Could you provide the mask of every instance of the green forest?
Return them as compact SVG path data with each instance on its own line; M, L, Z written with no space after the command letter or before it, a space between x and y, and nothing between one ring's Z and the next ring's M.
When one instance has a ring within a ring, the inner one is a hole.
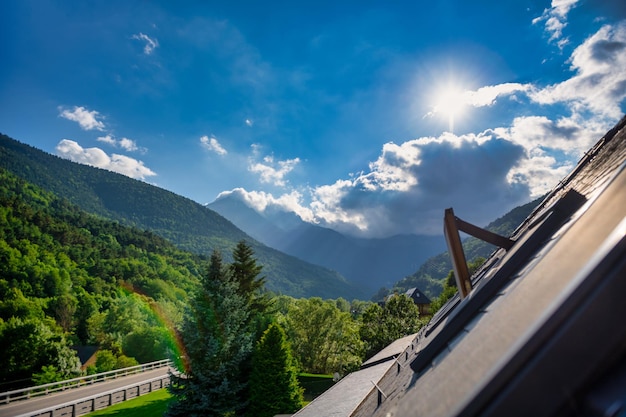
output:
M0 338L4 351L0 358L0 380L3 390L61 380L87 373L100 372L166 358L191 358L188 346L195 346L189 335L197 335L198 317L213 317L219 313L235 321L228 330L247 363L266 336L272 340L284 338L290 369L315 374L347 373L358 368L364 359L398 337L417 331L424 323L412 301L406 296L391 297L385 308L367 301L342 299L298 298L271 293L265 287L264 266L257 262L253 249L241 240L229 257L230 263L223 261L218 250L204 257L180 249L154 233L123 225L83 211L71 203L39 188L0 168ZM89 369L82 370L74 347L86 345L99 346L97 360ZM179 361L182 370L193 376L193 359L187 368ZM252 369L236 374L252 376ZM219 300L210 305L203 304L207 299ZM220 339L210 332L207 340ZM271 336L265 333L275 326Z

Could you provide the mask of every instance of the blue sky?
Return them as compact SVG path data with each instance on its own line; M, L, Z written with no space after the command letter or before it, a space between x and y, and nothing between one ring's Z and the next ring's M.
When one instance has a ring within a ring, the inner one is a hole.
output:
M204 1L192 2L8 0L0 4L0 132L61 157L119 172L207 204L220 195L234 194L260 210L281 208L297 212L303 219L357 236L382 237L402 233L440 233L444 208L453 207L459 216L481 225L547 191L573 167L582 154L621 118L626 108L626 6L622 0L486 1L443 0L435 2L313 1Z

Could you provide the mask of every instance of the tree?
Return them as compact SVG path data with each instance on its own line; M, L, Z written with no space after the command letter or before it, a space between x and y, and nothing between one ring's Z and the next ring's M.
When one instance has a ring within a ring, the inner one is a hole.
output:
M366 344L366 357L370 357L393 341L410 334L415 333L423 326L423 322L419 319L419 309L415 304L411 298L404 294L390 296L383 307L376 304L370 305L364 312L361 318L360 337Z
M131 333L124 338L122 345L123 352L127 355L134 358L140 363L147 363L167 358L168 354L173 350L174 346L170 346L167 328L153 326L146 326Z
M111 351L106 349L102 349L97 352L96 363L96 368L98 373L111 371L115 369L117 364L117 360L114 353Z
M458 292L456 281L453 270L450 270L444 282L443 290L440 294L431 304L430 308L432 313L436 312L451 298ZM468 264L468 270L470 275L471 275L480 268L485 261L486 258L478 257Z
M42 385L54 382L63 380L63 377L59 375L59 373L55 366L51 365L45 365L41 367L41 371L33 374L31 379L35 386Z
M249 326L250 311L246 300L238 291L239 285L232 277L229 269L223 267L220 253L214 250L206 276L202 280L202 286L191 301L191 310L185 317L182 328L182 335L188 362L188 366L183 377L174 377L169 389L176 399L169 404L167 416L209 416L240 415L244 412L247 402L245 396L247 381L242 374L241 369L250 358L253 348L253 341Z
M358 323L353 320L349 312L343 312L338 309L335 302L331 300L325 301L318 297L296 300L288 306L288 313L284 318L285 328L292 345L294 355L297 359L302 369L307 372L320 373L346 372L357 368L361 362L363 350L363 346L358 333Z
M40 320L32 318L26 319L12 318L5 322L0 322L0 344L3 348L3 353L0 357L0 382L30 378L35 374L44 372L48 378L52 373L53 367L55 377L61 380L80 375L80 362L75 352L70 347L62 332L53 320L49 319Z
M274 323L270 325L257 344L252 357L252 371L250 379L250 398L249 415L257 417L271 417L278 414L294 413L303 406L303 390L299 385L295 364L284 331L279 325Z
M233 262L230 267L233 279L239 284L238 292L242 295L251 306L254 311L260 312L264 312L268 303L266 298L260 293L265 283L265 277L259 277L263 266L257 264L252 248L242 239L237 245L233 252Z

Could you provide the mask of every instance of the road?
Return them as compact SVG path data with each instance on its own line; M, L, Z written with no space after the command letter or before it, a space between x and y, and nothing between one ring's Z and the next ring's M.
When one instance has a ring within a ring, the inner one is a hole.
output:
M0 417L11 417L44 409L57 405L63 404L77 399L86 398L101 393L141 382L142 381L162 376L167 375L171 368L165 367L156 369L107 381L97 383L52 394L37 397L30 399L18 401L12 403L0 405Z

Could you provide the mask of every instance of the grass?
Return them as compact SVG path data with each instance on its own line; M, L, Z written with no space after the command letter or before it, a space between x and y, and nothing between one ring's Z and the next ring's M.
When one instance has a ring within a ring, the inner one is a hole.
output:
M320 395L333 385L334 385L333 375L324 375L302 373L298 375L298 379L300 384L305 390L304 395L305 400L307 403L311 401L315 398Z
M120 417L162 417L172 397L166 389L161 389L151 393L143 395L137 398L125 402L119 403L107 408L86 415L89 417L111 416Z
M168 404L173 398L166 389L161 389L152 393L146 394L134 399L111 406L104 409L85 415L88 417L162 417L167 408ZM333 375L328 375L306 374L304 373L297 375L301 385L305 390L305 403L309 402L313 399L318 396L334 384Z

